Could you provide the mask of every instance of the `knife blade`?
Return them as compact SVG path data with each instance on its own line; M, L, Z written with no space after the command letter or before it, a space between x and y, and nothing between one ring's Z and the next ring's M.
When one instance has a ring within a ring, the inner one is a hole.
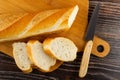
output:
M95 8L92 15L89 23L88 26L85 36L85 41L88 43L86 43L82 58L82 59L79 72L79 77L82 77L80 78L85 77L86 74L88 69L89 61L92 48L93 44L93 40L95 31L95 28L97 20L99 10L100 4L101 3L98 3Z

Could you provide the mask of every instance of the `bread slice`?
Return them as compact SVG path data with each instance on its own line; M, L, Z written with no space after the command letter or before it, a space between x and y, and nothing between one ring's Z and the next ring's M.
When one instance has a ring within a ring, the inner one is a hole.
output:
M55 65L51 66L49 70L47 71L44 70L38 67L34 66L32 67L35 69L39 70L41 72L47 73L52 72L58 69L64 62L62 61L56 60L56 61Z
M38 42L40 41L34 40L30 40L27 44L27 48L29 55L29 57L34 65L38 67L41 71L46 72L50 71L50 67L55 65L56 63L56 59L52 57L51 57L44 52L42 43Z
M22 42L15 42L17 43L13 43L13 56L17 65L19 69L26 73L28 73L32 71L31 62L28 56L28 53L26 47L26 43Z
M50 67L49 71L46 72L51 72L56 70L57 69L65 62L57 60L56 59L56 64ZM44 70L44 72L45 72L45 71Z
M74 61L72 60L76 59L77 52L77 48L75 44L70 40L66 38L62 37L56 37L54 38L49 38L45 39L45 41L43 43L43 48L46 53L51 56L59 60L64 61Z

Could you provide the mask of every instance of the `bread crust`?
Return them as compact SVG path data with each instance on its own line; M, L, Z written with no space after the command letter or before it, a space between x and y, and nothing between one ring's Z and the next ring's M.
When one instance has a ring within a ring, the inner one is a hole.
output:
M27 44L28 55L33 65L32 64L32 68L34 68L40 70L42 72L51 72L55 70L61 65L63 65L61 64L64 62L60 61L57 60L55 64L55 65L52 66L48 69L50 70L44 70L38 67L35 63L33 58L31 57L33 56L31 50L31 48L32 44L33 44L37 41L39 40L30 40Z
M13 38L13 40L18 39L20 38L18 38L19 36L24 30L28 25L30 21L33 17L35 14L25 14L23 17L13 24L7 28L1 31L0 32L0 41L12 40Z
M13 52L13 57L15 60L16 64L20 70L21 70L25 73L29 73L32 72L32 67L30 63L29 69L28 67L26 70L20 67L19 64L19 59L18 61L16 57L18 56L16 55L17 53L16 54L14 50Z
M51 37L46 39L43 41L43 48L46 54L48 54L48 55L57 59L57 57L51 52L50 47L51 46L49 46L51 42L55 37Z
M30 58L32 67L36 66L34 65L34 61L32 57L32 52L30 51L32 51L30 47L31 47L31 45L37 40L29 40L29 42L27 42L27 44L26 48L28 52L28 57Z
M25 15L25 16L20 19L15 23L10 26L4 30L0 31L0 42L5 41L17 40L30 37L33 36L39 35L42 34L40 35L48 34L52 32L56 33L57 32L65 31L69 29L70 29L71 26L75 18L78 11L78 6L76 6L72 7L59 9L53 9L53 12L52 10L41 12L43 14L51 13L51 15L49 15L46 17L47 16L38 15L39 13L31 13L33 14L29 13ZM43 16L40 18L40 22L39 20L35 20L38 18L36 17L37 15L40 16ZM30 27L31 25L33 26L32 27ZM32 25L32 21L33 23L33 25ZM74 15L72 14L75 13ZM33 19L34 17L35 19ZM44 19L41 19L42 18Z
M47 72L51 72L59 68L64 62L57 60L55 65L50 67L50 70Z
M64 60L60 59L55 55L54 54L50 49L51 42L57 37L51 37L46 39L45 39L43 43L43 48L46 54L48 54L48 55L57 59L61 61L62 61Z
M22 70L23 72L27 74L31 72L33 72L31 71L33 70L31 66L28 70Z
M18 21L28 13L22 12L20 13L6 13L2 14L4 13L0 14L0 31L4 30L11 26L12 25L16 22Z
M18 63L16 63L17 67L22 71L25 73L29 73L33 71L31 70L33 70L31 66L30 67L29 69L25 70L21 69L21 66L20 68Z
M52 72L59 68L64 62L57 60L55 65L51 66L49 70L48 71L40 69L40 68L36 67L34 68L40 71L45 73L50 72Z
M52 57L53 57L61 61L67 61L65 60L64 60L56 55L53 51L52 53L51 46L53 41L57 38L62 38L66 39L68 38L61 37L48 37L50 38L46 38L43 42L43 48L46 54L47 54ZM73 47L73 43L74 45L74 48L78 49L77 48L74 43L71 41L71 40L68 42L72 44L71 47L72 45ZM74 61L72 60L67 60L70 61ZM76 53L77 55L77 51L76 49ZM69 40L69 39L68 39L68 40Z

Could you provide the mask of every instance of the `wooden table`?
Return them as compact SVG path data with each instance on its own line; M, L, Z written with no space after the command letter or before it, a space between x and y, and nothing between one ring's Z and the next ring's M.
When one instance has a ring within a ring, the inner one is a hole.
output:
M88 72L85 78L82 78L84 79L78 77L79 66L81 61L82 54L78 54L78 55L77 59L73 62L65 63L61 66L55 71L50 73L42 73L39 71L35 70L31 73L29 74L25 74L18 69L13 59L10 57L1 53L0 56L0 80L120 80L120 0L99 0L100 1L101 5L99 15L98 22L97 20L96 32L95 34L101 38L109 42L111 46L111 50L108 56L107 56L103 58L99 58L92 55L91 55L89 67ZM94 1L96 0L91 0L90 2L89 17L90 17L92 12L95 5L98 1L98 0Z

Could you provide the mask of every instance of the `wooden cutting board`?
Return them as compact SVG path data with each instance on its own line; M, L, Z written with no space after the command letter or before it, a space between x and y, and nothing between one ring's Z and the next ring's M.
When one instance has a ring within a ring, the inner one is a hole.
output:
M2 15L2 13L10 12L14 12L12 11L18 12L16 11L21 12L19 11L24 12L30 12L30 13L34 12L38 12L44 10L50 9L61 8L69 7L73 6L77 4L79 7L79 11L75 21L72 26L70 30L68 32L60 34L59 36L63 36L68 38L72 40L76 45L79 49L79 53L81 51L83 51L84 47L86 42L84 41L84 37L86 30L88 22L88 15L89 1L87 0L81 0L83 1L77 0L65 0L67 1L61 0L24 0L26 1L22 0L7 0L5 1L0 1L5 5L0 5L0 9ZM103 57L107 55L109 52L110 48L109 44L105 41L101 39L96 36L95 35L93 42L94 42L93 46L92 53L93 54L99 57ZM14 42L3 42L5 43L0 43L0 51L1 51L8 55L12 56L12 43ZM101 47L105 49L101 52L100 52L97 50L98 46L103 46ZM14 8L15 7L17 8Z

